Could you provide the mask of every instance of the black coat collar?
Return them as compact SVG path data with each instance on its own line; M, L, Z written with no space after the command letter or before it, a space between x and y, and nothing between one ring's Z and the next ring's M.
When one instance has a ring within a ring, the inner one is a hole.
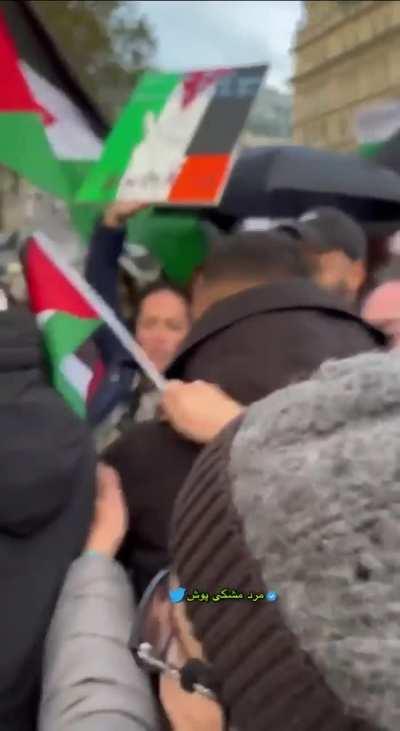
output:
M278 311L301 310L315 310L328 313L335 316L355 321L375 339L377 346L383 347L387 341L383 333L365 322L338 297L316 286L312 281L299 278L251 288L226 298L212 306L194 325L190 333L181 346L174 360L166 374L168 378L176 377L181 368L182 362L193 349L206 339L242 320L255 315L270 313Z

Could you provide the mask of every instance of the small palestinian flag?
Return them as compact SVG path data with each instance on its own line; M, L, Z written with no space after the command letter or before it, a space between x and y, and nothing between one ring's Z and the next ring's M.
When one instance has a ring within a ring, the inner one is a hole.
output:
M105 129L97 115L57 55L47 35L26 2L0 2L0 164L10 168L39 188L56 197L71 200L85 177L91 164L99 158L102 149L101 136Z
M163 388L164 381L138 345L106 304L78 273L62 259L52 244L42 233L34 235L25 246L22 258L29 295L31 309L36 316L41 330L50 368L52 384L77 414L83 418L88 416L91 402L102 388L107 375L104 362L95 342L95 335L101 327L106 326L110 328L135 361L158 388Z
M376 157L384 146L400 131L400 99L395 99L391 100L384 100L375 104L364 107L358 110L355 120L355 132L359 147L359 153L366 157Z
M111 133L100 161L91 170L78 196L80 202L104 202L116 199L195 205L217 205L227 182L233 161L233 154L239 137L266 72L266 66L219 69L182 74L162 73L147 73L143 75L120 119Z

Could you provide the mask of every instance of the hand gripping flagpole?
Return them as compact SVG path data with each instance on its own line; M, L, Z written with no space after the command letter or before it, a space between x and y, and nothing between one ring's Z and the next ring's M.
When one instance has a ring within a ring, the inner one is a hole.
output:
M107 324L126 350L130 353L141 370L161 393L164 389L167 381L159 372L138 343L120 321L114 312L91 286L66 260L56 249L48 237L40 231L31 236L52 262L77 289L84 296L88 299L103 321Z

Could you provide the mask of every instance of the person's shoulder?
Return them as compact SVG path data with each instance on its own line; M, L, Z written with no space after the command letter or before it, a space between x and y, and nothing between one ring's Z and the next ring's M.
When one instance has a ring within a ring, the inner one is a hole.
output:
M173 461L174 457L185 452L196 451L196 446L176 433L167 422L155 418L148 420L135 422L109 447L103 452L101 459L117 469L121 466L132 465L145 465L151 471L160 467L164 460Z
M168 424L155 418L149 420L134 422L107 448L102 452L101 459L117 469L122 463L127 464L140 463L155 459L166 451L169 445L178 442L183 441L171 428Z
M143 432L147 432L149 422L137 422L133 421L131 425L122 431L118 429L115 430L115 436L111 444L104 449L101 455L101 459L106 462L113 465L116 459L122 459L133 452L137 450L138 442L142 441Z

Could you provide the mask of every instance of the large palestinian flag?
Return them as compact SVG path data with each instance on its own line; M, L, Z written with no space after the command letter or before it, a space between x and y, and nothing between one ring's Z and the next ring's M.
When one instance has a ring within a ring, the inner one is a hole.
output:
M162 73L147 73L143 75L122 115L111 134L99 163L93 167L78 196L80 202L106 202L114 199L197 205L218 205L232 165L234 149L266 72L266 66L250 66L239 68L219 69L182 74Z
M69 73L46 32L27 2L2 0L0 4L0 164L10 168L42 190L66 200L72 200L93 161L98 159L102 147L101 138L106 128L98 114Z
M140 347L106 304L78 273L62 258L54 245L43 234L37 233L27 242L22 257L31 309L36 316L43 335L43 341L50 368L51 380L54 386L76 413L83 418L89 417L90 405L107 383L107 368L105 359L96 343L96 334L101 327L109 327L138 365L158 388L163 388L164 381Z

